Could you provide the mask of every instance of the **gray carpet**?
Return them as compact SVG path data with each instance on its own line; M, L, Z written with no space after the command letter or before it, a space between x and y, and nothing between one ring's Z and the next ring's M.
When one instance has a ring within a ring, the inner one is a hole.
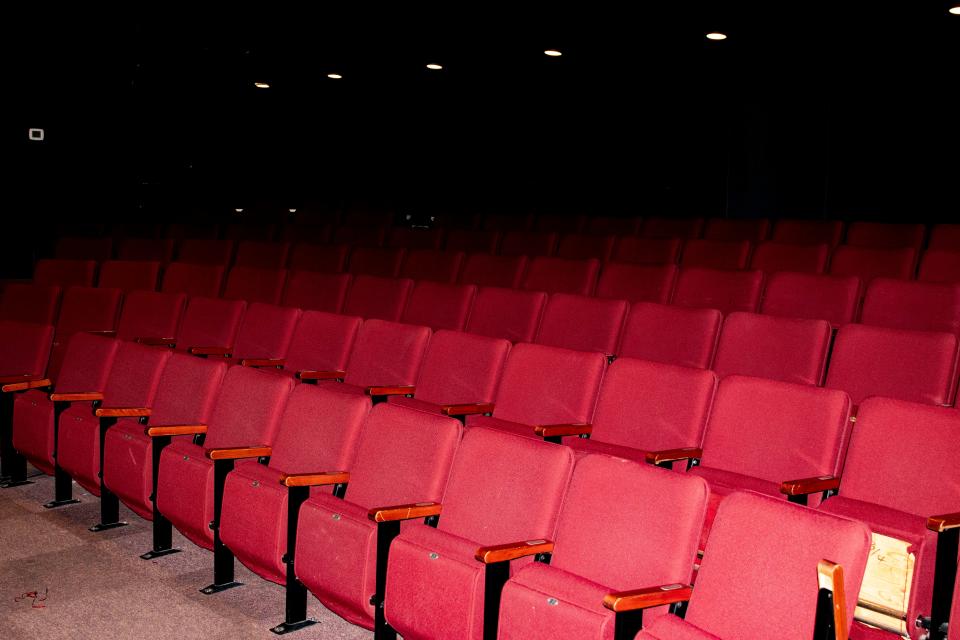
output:
M244 586L206 597L197 590L212 581L212 554L193 545L174 531L174 544L184 552L146 562L137 557L151 547L151 525L121 506L121 517L130 525L96 534L86 529L99 520L99 500L74 484L74 493L82 503L48 511L40 505L53 497L53 479L40 474L31 485L0 490L0 639L9 640L136 638L277 639L268 629L283 620L284 604L283 588L261 579L237 562L237 578ZM320 624L283 636L291 640L372 638L372 632L350 625L327 610L310 595L309 614Z

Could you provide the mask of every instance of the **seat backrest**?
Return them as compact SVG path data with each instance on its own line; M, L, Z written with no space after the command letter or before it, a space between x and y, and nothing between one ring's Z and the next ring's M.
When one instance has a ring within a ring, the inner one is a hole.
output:
M285 368L289 371L296 372L308 370L322 371L345 370L352 349L362 322L362 318L319 311L304 311L295 329L287 352Z
M403 324L381 320L366 320L360 329L348 362L344 382L358 386L407 385L415 385L423 358L432 333L428 327Z
M540 344L584 351L599 352L609 355L615 354L619 343L620 335L629 306L625 300L605 299L559 293L551 296L544 311L537 337L535 341Z
M291 378L272 374L252 368L236 366L229 369L224 376L210 419L204 445L207 449L243 446L272 445L277 432L284 407L295 384Z
M397 322L401 317L414 284L412 280L406 279L382 278L373 276L362 275L354 277L344 304L343 313L347 315L354 315L369 319L379 319Z
M750 637L789 640L808 640L814 636L818 590L818 563L825 559L843 567L847 621L852 621L871 543L871 533L864 524L759 494L736 492L721 503L709 538L685 619L711 637L724 638Z
M54 329L52 325L26 323L2 320L0 324L0 376L44 376L52 345Z
M592 440L648 451L700 446L717 384L717 377L712 371L672 365L630 358L619 358L609 368L602 383L593 424Z
M117 259L126 261L136 260L155 261L165 264L172 262L175 244L173 239L137 238L130 237L120 240L117 252Z
M284 358L288 351L296 327L302 313L300 309L260 303L253 303L248 306L244 315L233 351L234 356L240 358Z
M593 258L605 262L609 260L612 253L616 238L614 235L599 235L572 233L562 235L557 251L556 257L581 260Z
M64 289L71 286L93 286L97 262L90 260L40 259L35 266L32 284L44 286L58 286Z
M847 245L883 249L911 248L919 251L923 244L926 227L922 224L883 223L858 221L850 223L847 231L846 240Z
M159 349L145 346L130 342L121 342L111 367L103 393L103 407L151 407L160 382L163 371L172 353L169 349Z
M451 284L457 282L465 254L461 251L444 251L433 249L419 249L408 251L400 271L401 277L417 280L428 280Z
M625 236L618 239L611 259L620 262L657 265L668 264L675 264L678 260L683 242L681 238L672 237L662 238L657 237L653 238L642 236Z
M486 336L504 338L513 342L532 342L536 335L547 298L546 293L484 286L479 288L466 327L468 332Z
M682 218L651 216L644 220L642 236L653 238L673 238L692 239L701 237L704 225L704 219L700 217L688 218Z
M443 498L443 512L438 529L483 545L521 540L552 539L560 506L569 482L574 460L572 452L569 448L506 433L478 427L467 430L457 454Z
M640 232L642 220L639 216L589 216L587 220L586 233L601 235L613 235L617 236L638 235Z
M694 309L643 302L632 305L623 329L617 355L697 368L709 368L712 362L723 315L716 309Z
M58 393L73 392L102 391L106 385L107 379L121 342L117 339L85 333L77 333L70 337L56 383L55 389Z
M350 469L350 480L346 498L351 502L368 508L425 501L441 502L445 485L463 433L462 425L456 419L402 408L382 402L371 410L362 427L353 465Z
M218 297L222 289L225 269L222 265L203 265L175 262L169 264L165 270L161 291L165 293L182 293L189 296Z
M233 256L235 241L230 239L225 240L192 238L188 238L181 241L177 257L178 262L197 264L214 264L226 267L230 265Z
M838 245L841 241L843 234L843 222L838 220L816 220L782 219L777 221L772 236L772 240L778 243L801 244L826 244L831 247Z
M823 319L837 327L853 321L857 313L861 286L859 278L852 276L836 276L786 272L776 272L768 276L760 312L766 315L812 319Z
M308 271L291 271L287 280L282 301L283 306L296 307L306 310L313 310L337 313L342 310L352 278L351 274L339 274Z
M178 348L187 349L194 347L233 347L247 304L243 301L226 300L217 298L194 297L189 300L183 318L177 343Z
M481 287L488 286L507 288L518 288L525 272L527 263L527 257L523 255L513 256L501 256L482 253L473 253L467 257L460 275L459 282L466 284L474 284Z
M960 251L960 224L937 224L932 227L929 239L928 248L931 250Z
M0 319L4 320L47 325L55 323L58 313L61 291L61 287L54 285L43 285L19 283L9 283L4 287L0 301Z
M278 269L286 267L290 250L289 242L272 242L253 240L244 240L237 243L235 266L242 266L263 269Z
M876 278L867 289L861 314L861 323L898 329L960 333L960 284L932 283Z
M413 288L401 318L404 323L428 326L433 330L444 329L462 331L466 324L477 290L476 285L464 285L446 284L428 281L420 281Z
M764 242L756 247L751 258L750 268L770 273L780 271L798 272L819 274L825 272L829 258L830 248L827 244L802 245L777 242Z
M741 241L735 242L716 240L694 239L686 242L681 259L681 264L685 267L701 267L713 269L725 269L734 270L746 268L749 260L752 246L749 241Z
M712 368L721 377L733 374L738 374L817 386L823 383L831 339L831 324L824 320L795 319L736 312L729 315L724 319Z
M737 375L731 375L720 381L704 437L702 465L777 483L789 480L826 475L839 476L852 424L850 418L852 406L850 397L842 391Z
M495 402L494 417L530 425L574 423L587 423L591 421L607 361L603 354L583 352L540 345L522 343L514 346L507 360Z
M727 218L711 218L706 221L706 226L703 237L708 240L728 242L736 242L747 241L753 243L764 242L769 234L770 221L766 218L731 219Z
M57 240L54 254L57 259L72 260L84 260L103 261L111 259L112 255L113 241L111 237L63 237Z
M867 286L873 278L880 277L912 280L916 265L916 250L909 248L892 249L876 248L841 245L835 249L831 262L829 273L841 276L857 276Z
M672 304L680 306L717 309L725 314L737 311L756 312L759 306L763 285L763 271L729 271L692 267L681 269L673 293Z
M444 238L443 229L438 228L422 229L403 227L392 227L387 235L386 246L394 248L403 248L407 250L439 249L442 245Z
M957 336L949 333L910 331L851 324L840 328L835 340L826 382L826 387L847 390L856 405L870 396L876 395L936 405L952 404L957 384Z
M225 287L223 297L229 299L245 300L249 303L255 303L280 304L282 297L287 277L287 269L261 269L237 266L230 270Z
M416 384L416 399L439 405L482 402L493 402L507 357L512 345L508 340L444 330L434 332L425 354Z
M631 303L640 302L652 302L665 304L669 302L678 269L674 264L656 265L612 263L606 263L597 285L596 296L602 298L624 299Z
M525 255L529 257L554 255L558 240L558 233L543 231L524 231L514 230L504 232L501 240L500 251L501 255L510 256L516 256Z
M461 251L465 253L471 253L475 252L492 254L496 253L500 239L500 232L495 230L491 231L458 229L450 229L447 233L445 247L447 251Z
M406 251L402 248L355 247L350 257L349 272L355 275L360 274L382 277L393 278L398 276Z
M929 282L960 282L960 251L951 251L930 249L924 253L918 275L918 280Z
M387 229L386 225L367 225L361 226L341 225L334 230L332 239L335 244L351 244L357 247L382 247L386 237Z
M544 291L551 294L558 293L567 293L588 296L592 295L595 289L600 270L600 263L597 259L577 260L571 260L562 258L536 257L530 261L522 282L521 288L534 291Z
M125 296L117 330L117 337L123 340L133 340L137 338L176 338L179 333L180 325L188 297L181 293L161 293L153 291L132 291Z
M98 286L103 287L118 288L125 292L136 290L153 291L157 289L159 279L160 267L160 262L142 261L109 260L101 263L98 280Z
M350 246L346 244L328 244L324 245L299 242L292 249L289 260L289 268L293 270L299 270L329 273L340 273L346 271L346 266L350 251Z
M208 424L219 389L228 367L225 362L212 359L202 359L174 352L168 360L162 372L153 405L150 420L151 425Z
M65 290L56 327L57 340L60 341L64 337L80 331L92 331L99 332L115 330L121 307L122 293L119 289L73 286Z

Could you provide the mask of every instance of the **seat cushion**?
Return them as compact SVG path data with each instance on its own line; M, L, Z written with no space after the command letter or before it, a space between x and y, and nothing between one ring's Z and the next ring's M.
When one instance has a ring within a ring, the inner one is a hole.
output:
M207 549L213 549L213 533L209 526L214 517L214 502L213 497L214 475L212 462L205 458L203 448L192 443L182 441L173 443L164 449L159 470L157 498L159 511L186 537L197 545Z
M388 402L395 405L428 413L440 414L441 410L441 405L412 398L400 395L388 397Z
M742 490L752 491L775 497L780 497L787 499L779 491L779 484L744 475L706 467L694 467L690 472L706 479L710 488L710 496L699 549L703 550L720 504L724 498L734 492Z
M645 639L660 640L721 640L718 636L708 633L674 615L665 615L655 620L636 636L637 640ZM744 637L749 637L749 629L746 629Z
M534 432L534 425L527 424L505 420L494 417L478 415L468 416L466 423L468 427L483 427L511 433L517 435L533 438L540 439Z
M288 489L279 483L280 472L261 464L246 464L236 469L227 476L224 492L220 531L221 539L243 564L265 579L281 584L285 583L286 571L282 558L286 552Z
M152 439L144 434L144 426L134 419L119 420L107 433L104 446L104 483L124 504L142 518L152 520L152 502L150 498L152 491Z
M75 481L94 495L100 496L99 475L100 460L99 419L94 417L89 403L75 403L61 414L58 429L57 461L61 467L70 474Z
M564 444L572 448L578 459L583 456L592 453L599 453L634 461L642 463L646 463L646 451L629 447L599 441L592 438L588 439L584 439L576 437L567 437L562 440Z
M40 470L49 475L54 475L55 465L53 456L54 448L54 404L48 400L48 393L37 390L31 390L16 395L14 402L13 441L14 448Z

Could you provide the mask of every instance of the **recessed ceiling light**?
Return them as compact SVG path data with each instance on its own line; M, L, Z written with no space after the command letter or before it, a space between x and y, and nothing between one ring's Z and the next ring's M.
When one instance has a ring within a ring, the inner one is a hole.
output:
M327 74L327 77L331 79L336 79L334 80L342 79L342 75L335 73L329 73L331 74Z
M544 54L551 57L558 57L562 55L562 53L558 50L549 49L544 51Z
M949 13L953 14L954 15L960 15L960 6L956 6L949 9Z
M254 85L257 88L262 89L266 89L271 88L269 84L265 82L255 82Z
M712 40L723 40L727 39L727 35L722 33L717 32L707 33L706 38Z
M288 211L290 213L296 213L297 209L295 208L289 208Z
M240 213L241 213L245 210L242 208L235 208L235 212Z
M443 68L442 65L432 63L426 65L426 68L432 70L440 70Z

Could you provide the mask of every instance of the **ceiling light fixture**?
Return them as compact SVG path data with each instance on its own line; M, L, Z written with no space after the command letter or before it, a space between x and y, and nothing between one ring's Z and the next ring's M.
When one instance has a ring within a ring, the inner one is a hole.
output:
M327 78L333 79L337 80L342 79L342 75L335 73L329 73L331 74L327 74Z
M295 208L289 208L288 211L290 213L296 213L297 209Z
M727 39L727 35L722 33L717 32L714 32L706 34L706 39L718 41Z
M235 212L240 213L241 213L245 210L242 208L234 208Z
M956 6L949 9L949 13L955 15L960 15L960 6Z
M544 51L544 54L551 57L558 57L562 55L562 54L563 53L558 50L549 49Z
M265 82L255 82L254 85L257 88L262 89L266 89L271 88L269 84Z
M426 68L432 70L439 70L443 69L442 65L441 65L433 63L426 65Z

